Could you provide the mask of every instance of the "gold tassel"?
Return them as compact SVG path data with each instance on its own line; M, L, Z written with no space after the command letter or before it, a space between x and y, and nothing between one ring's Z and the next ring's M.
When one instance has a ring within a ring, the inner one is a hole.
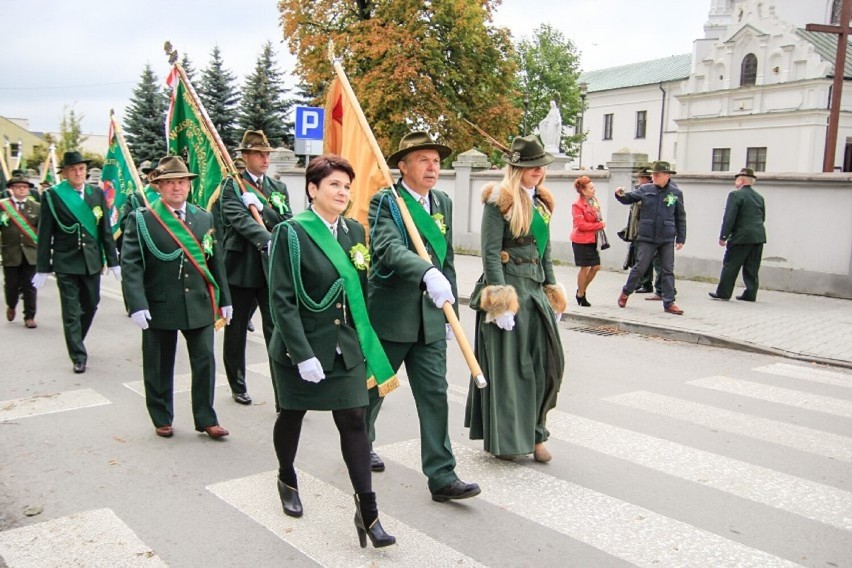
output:
M214 331L218 331L225 327L226 325L226 321L225 319L220 317L214 323Z
M383 397L400 386L397 376L393 376L393 377L382 383L379 387L379 396Z

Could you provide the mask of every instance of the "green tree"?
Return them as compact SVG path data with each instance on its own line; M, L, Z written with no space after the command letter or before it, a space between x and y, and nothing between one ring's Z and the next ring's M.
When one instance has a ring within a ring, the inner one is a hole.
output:
M125 134L130 151L135 161L140 162L146 159L157 160L166 153L166 147L164 130L166 107L166 98L150 65L146 64L139 83L135 89L125 118Z
M184 70L190 82L195 87L196 72L187 54L185 52L181 58L180 63Z
M579 64L579 55L574 44L557 30L546 24L542 24L534 33L532 37L523 39L516 45L517 53L518 71L517 78L520 94L515 103L519 108L523 108L527 100L526 117L527 132L534 132L539 122L548 114L551 99L556 102L561 113L563 125L575 125L581 111L581 100L577 81L580 73ZM563 132L561 147L564 153L572 156L576 154L581 135L567 135Z
M291 52L298 57L296 73L311 92L324 92L334 75L327 57L327 41L332 40L360 103L381 147L386 151L394 150L405 133L413 129L426 129L460 152L477 145L487 148L481 137L461 120L460 115L475 123L496 138L504 139L516 133L522 112L513 102L517 97L516 91L514 51L508 29L493 26L492 13L499 0L433 0L429 2L404 2L397 0L342 2L334 0L281 0L278 5L282 15L283 32Z
M277 69L271 43L267 41L263 46L254 70L246 79L240 106L239 125L241 130L263 130L272 146L281 146L293 130L286 127L286 119L293 101L284 97L289 90L283 86L282 72Z
M225 68L219 47L214 45L208 66L203 70L198 90L198 94L207 112L214 127L229 150L235 149L240 141L240 133L236 132L237 112L239 94L236 84L236 79L232 72Z
M60 161L64 152L71 151L80 151L82 143L89 137L82 135L81 122L85 115L77 115L73 107L66 105L63 108L63 113L60 125L60 131L56 149Z

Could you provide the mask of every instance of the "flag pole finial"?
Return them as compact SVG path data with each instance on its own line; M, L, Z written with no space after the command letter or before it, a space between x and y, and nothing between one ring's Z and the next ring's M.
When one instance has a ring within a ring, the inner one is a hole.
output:
M178 52L173 46L170 41L166 40L164 44L164 49L165 53L169 56L169 64L173 65L177 62L178 58Z

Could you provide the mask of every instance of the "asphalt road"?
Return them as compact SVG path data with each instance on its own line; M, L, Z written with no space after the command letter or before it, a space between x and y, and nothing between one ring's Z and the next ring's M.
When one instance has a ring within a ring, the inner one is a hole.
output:
M468 379L458 348L451 346L449 364L451 433L461 478L481 483L483 494L465 503L432 503L419 467L418 424L411 392L405 384L388 397L379 420L377 447L388 468L373 478L384 527L400 541L388 550L359 549L352 521L354 502L330 413L308 413L297 458L305 517L293 520L282 514L274 486L276 463L271 441L274 407L261 333L250 334L248 388L256 403L246 408L233 402L223 374L216 395L220 422L232 435L219 442L193 431L188 391L176 395L176 435L170 439L156 438L141 396L141 338L124 313L117 283L105 276L102 304L88 341L89 371L74 376L63 343L55 284L51 279L39 297L38 330L25 330L21 321L0 323L0 340L4 348L0 401L0 556L10 568L57 566L529 566L545 567L700 566L849 566L852 555L852 373L783 359L624 334L600 335L573 329L562 330L567 370L557 409L549 416L551 464L538 464L527 458L505 463L488 456L462 427ZM472 333L472 311L462 306L463 325ZM189 373L184 352L177 363L178 375Z

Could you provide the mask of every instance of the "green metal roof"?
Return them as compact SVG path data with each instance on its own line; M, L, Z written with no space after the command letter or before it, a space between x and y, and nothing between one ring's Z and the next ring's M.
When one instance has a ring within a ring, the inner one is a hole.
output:
M812 32L801 28L796 30L797 35L814 46L816 51L820 57L828 62L831 67L828 76L833 76L836 57L838 36L837 34L821 32ZM852 78L852 51L850 51L851 44L847 41L847 53L846 57L844 78L848 79Z
M588 84L588 92L600 91L653 84L663 82L688 79L691 71L691 54L681 54L653 60L585 72L580 75L579 82L584 82Z

